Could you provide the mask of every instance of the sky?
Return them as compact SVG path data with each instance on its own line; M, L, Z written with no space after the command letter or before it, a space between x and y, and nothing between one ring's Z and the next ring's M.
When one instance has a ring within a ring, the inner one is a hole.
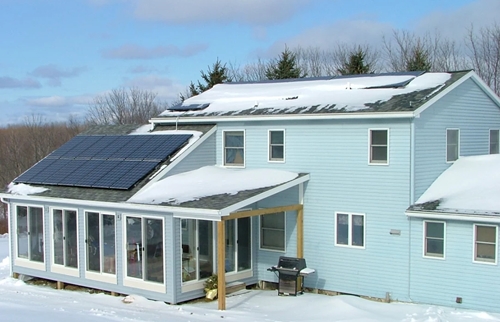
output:
M468 27L479 28L490 25L499 20L500 0L424 0L418 1L374 0L182 0L0 0L0 127L23 122L34 115L40 116L47 121L65 121L70 116L82 118L93 99L114 89L133 87L156 92L160 101L171 102L177 99L190 82L200 80L200 71L206 71L218 58L224 63L240 66L257 60L277 57L284 47L317 47L321 49L334 48L338 43L380 46L383 36L390 36L393 30L407 30L419 35L438 30L443 37L461 42Z
M217 310L217 301L190 303L179 305L169 305L159 301L151 301L134 294L118 296L99 294L91 294L85 291L56 290L47 286L32 285L11 277L9 269L8 234L0 235L0 318L2 322L24 322L83 321L87 322L102 321L158 321L181 322L215 321L242 322L258 321L267 322L281 321L338 322L461 322L500 321L500 314L487 312L420 304L396 303L384 303L366 300L355 296L333 296L305 293L296 297L288 296L278 296L276 291L268 290L244 290L228 295L226 302L226 311Z

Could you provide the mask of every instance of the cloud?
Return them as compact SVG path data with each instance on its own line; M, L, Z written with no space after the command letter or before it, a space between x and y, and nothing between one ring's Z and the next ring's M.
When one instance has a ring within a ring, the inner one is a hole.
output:
M438 31L444 38L461 42L469 28L473 25L475 30L483 27L490 26L496 22L500 22L499 14L500 10L500 1L496 0L478 0L454 10L444 11L436 11L429 15L424 17L415 24L415 31L421 33Z
M186 23L205 23L210 22L223 23L243 23L253 25L268 25L280 23L288 19L301 8L309 4L311 0L230 0L205 1L193 0L151 0L147 1L143 0L134 0L134 15L140 19L147 20L159 21L171 24Z
M26 88L24 89L33 88L40 88L41 86L40 82L32 78L30 78L18 79L6 76L0 76L0 89L3 88Z
M68 70L63 70L53 64L49 64L47 65L39 66L29 74L36 77L44 78L48 79L49 85L52 86L61 86L61 78L69 78L78 76L88 68L84 67L76 67L72 69Z
M93 97L88 95L83 95L79 96L71 96L67 97L61 96L50 96L31 98L25 98L24 101L26 105L37 107L66 107L78 105L87 105L92 101Z
M120 59L153 59L174 56L189 57L204 51L208 48L208 44L196 44L185 46L184 48L180 48L174 45L160 46L149 48L143 47L138 45L128 44L113 49L109 49L102 52L102 56L105 58Z
M130 87L142 89L151 91L157 94L157 98L164 101L170 101L177 100L179 96L179 93L185 90L185 86L178 83L175 80L159 76L159 75L152 74L129 79L124 79L123 87Z

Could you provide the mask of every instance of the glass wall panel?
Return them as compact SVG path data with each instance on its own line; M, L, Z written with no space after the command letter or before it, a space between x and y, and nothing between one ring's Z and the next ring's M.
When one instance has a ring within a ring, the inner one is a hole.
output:
M198 236L199 244L198 242L199 254L198 262L199 268L199 278L202 279L207 278L213 274L213 262L214 258L213 247L213 230L212 221L207 221L202 220L198 221L199 232Z
M17 226L17 256L20 258L24 258L28 259L28 254L29 256L28 249L29 249L28 244L28 212L27 207L23 206L17 206L17 216L16 220Z
M44 246L43 223L43 208L30 207L29 210L29 245L31 250L31 254L30 258L32 261L43 262L44 260Z
M225 265L225 272L231 272L235 271L236 249L235 244L236 246L236 235L235 228L236 220L230 220L225 222L225 236L226 239L225 244L225 252L226 256Z
M237 242L238 248L238 271L249 269L251 268L251 218L247 217L248 218L244 218L238 219L238 238Z
M115 215L104 215L102 220L103 232L103 241L104 259L104 263L103 272L112 274L116 274L116 262L115 239Z
M87 270L92 271L99 272L101 271L100 258L100 213L88 212L86 218L86 225L87 238L86 242L87 246Z
M127 217L126 222L126 234L127 256L127 276L132 277L138 278L142 278L142 246L143 248L142 239L142 222L141 218L131 217Z
M78 258L77 235L77 215L76 211L65 211L64 214L64 225L65 251L65 265L69 267L76 268L78 267Z
M147 222L145 236L146 253L145 254L145 280L154 282L163 283L164 279L163 260L163 221L160 219L145 219Z
M182 251L182 281L185 282L197 279L197 266L196 253L197 248L196 231L196 220L190 219L182 219L181 222Z
M62 210L53 210L53 242L54 262L55 264L64 265L64 242L63 219L63 215Z

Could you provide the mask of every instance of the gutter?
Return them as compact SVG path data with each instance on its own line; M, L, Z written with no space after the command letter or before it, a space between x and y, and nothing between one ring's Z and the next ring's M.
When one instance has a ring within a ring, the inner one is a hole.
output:
M407 210L406 209L405 213L408 217L413 218L433 219L446 220L469 221L491 223L500 223L500 215L496 216L497 215L480 215L460 214L448 212L427 212Z
M27 201L25 200L37 201L43 203L54 203L58 204L63 203L68 203L79 206L86 207L96 207L111 208L122 211L133 210L158 212L163 214L166 212L170 212L176 214L181 214L190 215L194 214L199 215L204 215L204 218L211 217L220 220L221 215L219 210L196 208L188 208L184 207L168 206L145 204L140 204L120 202L113 202L93 201L73 199L44 197L29 195L13 195L2 193L0 193L0 197L4 203L4 200L15 201Z
M295 114L291 115L285 115L281 114L257 116L253 115L235 116L212 116L206 117L202 116L180 117L176 116L160 118L154 118L150 119L151 123L156 124L199 123L215 123L242 121L268 121L279 120L294 121L317 120L344 119L387 119L385 118L397 119L414 118L416 114L412 111L410 112L378 112L351 113L317 114L299 115Z

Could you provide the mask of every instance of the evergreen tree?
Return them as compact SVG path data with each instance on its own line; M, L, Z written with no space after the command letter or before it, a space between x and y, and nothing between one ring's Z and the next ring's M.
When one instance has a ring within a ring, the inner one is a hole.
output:
M344 61L341 68L338 69L338 71L341 75L364 74L373 73L370 64L365 63L365 59L366 55L362 48L358 48L358 49L350 54L348 61Z
M428 53L419 46L418 46L414 48L412 55L411 55L406 63L406 70L409 71L427 71L431 70L432 65L431 64Z
M267 79L272 80L280 79L301 78L305 77L306 75L298 65L297 60L296 54L292 52L285 46L285 50L281 53L279 58L275 60L270 62L266 69L266 75Z
M231 78L227 75L228 71L226 64L222 64L218 58L212 67L208 67L207 73L200 71L202 79L204 83L202 83L199 81L195 85L192 81L189 86L187 96L180 92L180 96L181 102L188 98L199 94L203 92L208 90L217 84L227 82L231 82Z

